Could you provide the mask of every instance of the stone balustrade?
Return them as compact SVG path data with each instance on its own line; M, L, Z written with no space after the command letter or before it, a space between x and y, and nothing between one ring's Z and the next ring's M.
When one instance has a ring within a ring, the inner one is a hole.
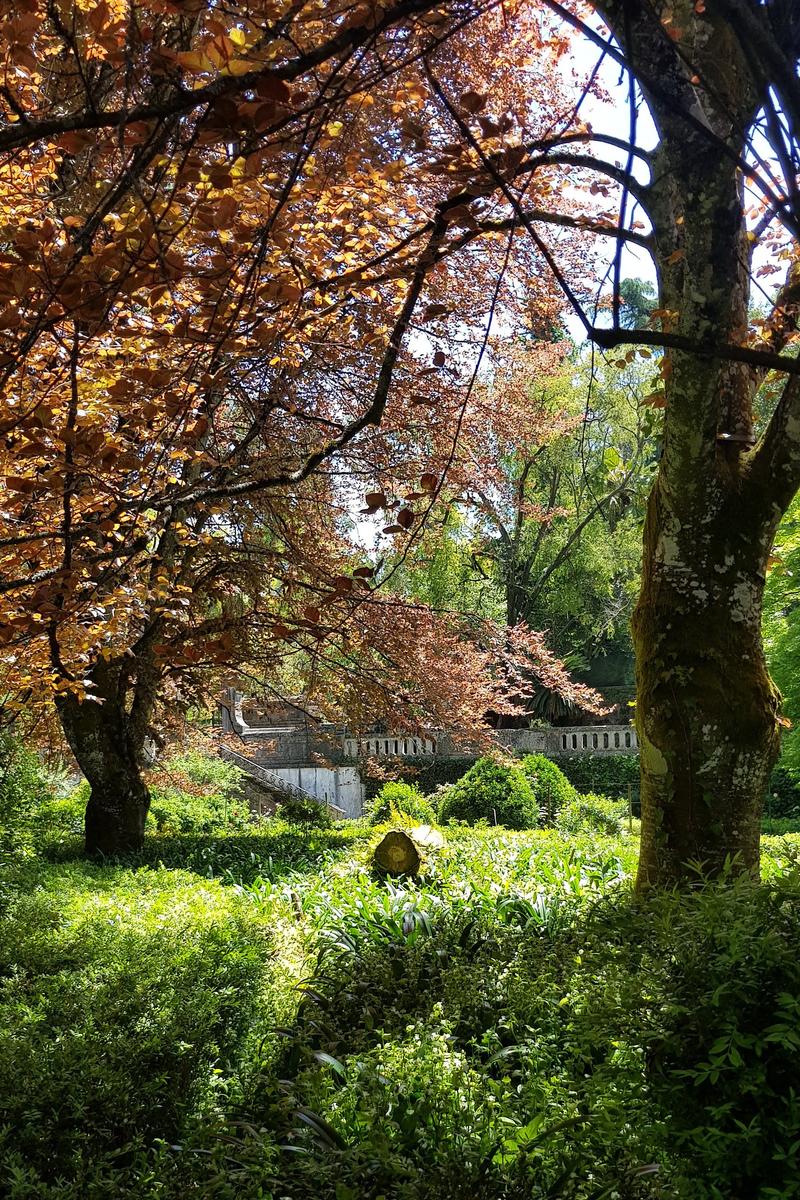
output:
M321 722L312 722L305 726L257 726L248 724L242 714L242 695L232 689L220 709L223 732L236 734L245 743L257 743L250 752L250 756L266 768L326 762L330 764L355 764L368 758L449 759L470 757L469 751L456 745L448 735L441 732L418 735L394 732L376 733L355 737L340 727ZM496 730L496 738L502 745L515 754L540 753L553 757L587 754L603 755L638 754L638 743L635 728L625 725L604 725Z
M409 757L420 758L437 756L437 739L404 735L386 734L358 738L344 737L342 744L344 757L349 760L370 757Z
M497 731L497 740L510 751L521 754L542 753L550 757L583 754L613 755L638 753L638 743L635 730L632 726L581 726L577 727L555 727L544 729L509 729ZM358 738L345 737L342 742L344 757L350 761L368 757L385 758L457 758L468 756L464 750L456 747L449 738L417 737L389 733Z

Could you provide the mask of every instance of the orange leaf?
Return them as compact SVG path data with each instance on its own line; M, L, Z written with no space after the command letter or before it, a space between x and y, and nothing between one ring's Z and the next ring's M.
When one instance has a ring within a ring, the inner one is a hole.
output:
M471 113L476 113L485 107L487 100L487 95L470 90L461 95L459 103L462 108Z
M382 492L370 492L365 495L365 503L367 507L365 511L370 512L374 512L386 506L386 495Z

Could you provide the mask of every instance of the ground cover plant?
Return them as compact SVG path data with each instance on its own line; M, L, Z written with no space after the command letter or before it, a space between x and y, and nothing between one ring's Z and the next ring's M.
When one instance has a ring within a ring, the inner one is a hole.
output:
M562 807L559 827L522 830L452 824L422 880L381 880L370 867L371 826L366 820L319 828L275 818L240 827L219 823L211 832L154 826L141 855L116 864L96 865L77 857L81 841L64 835L28 842L0 871L0 1077L15 1082L0 1094L0 1188L14 1200L241 1198L248 1200L495 1198L773 1200L798 1196L800 1113L792 1083L800 1068L797 1025L800 834L765 838L764 884L728 879L705 888L636 899L631 884L637 861L637 834L605 798L585 796Z

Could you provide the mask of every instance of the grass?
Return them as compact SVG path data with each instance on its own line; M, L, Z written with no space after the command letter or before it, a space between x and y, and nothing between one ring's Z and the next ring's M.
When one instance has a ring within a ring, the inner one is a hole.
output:
M630 885L637 858L637 835L454 828L422 881L390 884L373 877L367 857L374 830L360 823L314 831L274 822L248 833L153 836L136 864L98 867L76 860L69 841L49 848L56 861L28 856L0 873L0 1077L16 1081L0 1093L0 1191L15 1200L175 1200L198 1196L240 1200L506 1198L773 1200L800 1196L800 1130L797 936L800 931L800 833L764 838L764 887L740 883L636 901Z

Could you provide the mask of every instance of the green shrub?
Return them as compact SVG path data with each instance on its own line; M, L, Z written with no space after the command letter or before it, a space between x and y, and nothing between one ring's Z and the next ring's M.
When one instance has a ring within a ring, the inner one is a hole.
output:
M536 796L543 822L550 824L565 805L576 799L577 795L576 790L556 764L549 758L541 754L529 754L522 759L522 768Z
M214 754L194 750L179 754L174 754L164 761L161 771L180 775L193 784L207 788L214 794L234 796L245 774L238 766Z
M587 793L574 799L564 806L558 816L556 824L559 829L567 833L592 832L613 835L619 832L619 823L627 814L627 802L591 793Z
M554 761L579 793L594 793L627 799L629 787L638 806L640 778L639 757L634 754L576 754L558 757Z
M800 790L794 777L783 765L779 764L773 769L768 783L764 807L764 815L769 819L800 819Z
M195 753L170 759L148 774L150 806L146 827L147 833L172 834L206 834L245 829L251 821L249 806L238 790L242 772L233 765L213 757ZM91 793L88 781L84 780L64 799L52 799L40 806L36 821L36 833L39 846L51 852L60 846L68 845L83 835L85 811Z
M800 1073L800 960L796 950L800 925L799 878L795 875L777 887L756 887L745 878L734 884L707 887L693 896L654 897L650 916L658 947L657 963L639 983L651 1013L659 1012L656 1035L648 1040L646 1058L653 1096L684 1164L686 1196L788 1198L800 1195L800 1100L796 1086ZM707 1186L691 1192L697 1181Z
M286 822L291 824L311 826L318 828L330 828L333 824L333 818L327 806L324 802L302 797L287 797L280 802L276 815Z
M51 799L51 792L46 775L38 756L9 734L0 734L0 863L8 855L32 849L35 838L35 830L42 810Z
M249 822L249 809L245 802L222 793L195 793L187 792L178 787L154 785L150 788L151 801L147 824L148 829L160 832L203 833L212 833L228 827L238 827Z
M432 805L413 784L400 781L385 783L379 792L365 807L365 814L373 825L384 823L392 819L393 809L411 818L415 819L421 824L433 824L436 820L436 814Z
M239 792L239 785L244 772L219 757L194 751L170 757L148 774L151 801L148 826L161 832L210 833L231 827L238 828L246 826L250 819L249 805Z
M800 832L800 816L796 817L778 818L771 818L763 817L761 824L761 828L762 834L777 836Z
M75 839L82 838L84 833L85 812L91 788L86 780L82 781L67 797L53 799L42 806L39 812L36 825L36 842L39 849L47 848L51 849L68 844L74 843Z
M442 787L457 782L474 763L475 757L462 756L455 758L417 757L403 757L403 766L414 772L412 776L408 780L424 795L430 795ZM366 800L369 804L380 791L384 785L380 779L368 778L365 783Z
M0 1176L7 1181L9 1162L20 1158L45 1182L64 1176L77 1182L98 1159L115 1160L156 1137L177 1140L187 1114L213 1099L219 1070L236 1058L261 1006L263 1017L274 1020L277 1012L266 990L269 958L266 928L253 908L231 890L183 872L69 865L34 869L17 880L18 890L0 924L0 1077L15 1083L0 1090Z
M461 779L449 789L440 806L440 816L443 821L458 820L473 824L479 821L502 825L510 829L528 829L536 827L539 821L539 810L536 797L523 770L504 766L487 757L477 761Z

